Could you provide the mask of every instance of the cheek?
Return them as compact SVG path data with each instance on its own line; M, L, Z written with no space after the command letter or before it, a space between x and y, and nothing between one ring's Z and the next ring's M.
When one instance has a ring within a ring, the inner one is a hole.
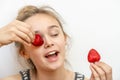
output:
M60 50L61 49L62 51L65 50L66 42L63 40L58 39L56 42L56 43Z
M36 50L38 49L34 50L31 50L29 54L30 54L30 58L34 58L35 59L43 57L42 56L42 52L41 51L43 50L38 50L40 49Z
M42 63L42 55L40 53L32 52L31 54L30 52L30 57L33 62L33 63L37 65L37 64Z
M35 61L39 60L37 59L41 60L42 54L44 52L40 52L43 51L32 47L28 48L26 48L26 53L29 55L30 59L34 60Z
M66 46L66 41L65 40L61 40L59 44L63 49L64 51Z
M59 38L57 40L59 44L60 45L64 47L66 44L66 36L65 38L64 34L61 34Z
M59 47L62 52L65 53L66 51L66 43L65 39L59 39L58 44Z

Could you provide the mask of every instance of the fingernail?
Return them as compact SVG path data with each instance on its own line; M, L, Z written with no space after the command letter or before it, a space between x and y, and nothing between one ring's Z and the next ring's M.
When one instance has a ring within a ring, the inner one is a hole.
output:
M91 63L89 64L92 66L95 64Z

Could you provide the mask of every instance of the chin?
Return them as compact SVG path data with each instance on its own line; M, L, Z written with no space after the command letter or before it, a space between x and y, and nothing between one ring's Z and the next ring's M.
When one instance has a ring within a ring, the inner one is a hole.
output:
M55 63L54 65L54 63L47 66L47 70L50 71L55 71L63 67L64 67L64 62L59 63L61 62L57 63Z

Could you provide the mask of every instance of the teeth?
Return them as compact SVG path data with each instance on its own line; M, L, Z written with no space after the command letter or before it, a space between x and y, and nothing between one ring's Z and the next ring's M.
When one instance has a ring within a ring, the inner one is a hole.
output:
M55 54L55 52L51 52L47 55L51 55Z

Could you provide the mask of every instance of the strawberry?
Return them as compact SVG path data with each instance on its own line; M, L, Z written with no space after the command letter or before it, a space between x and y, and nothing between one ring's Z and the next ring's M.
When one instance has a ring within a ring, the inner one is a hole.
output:
M88 54L88 60L91 64L92 63L99 61L101 57L99 53L94 49L91 49Z
M44 42L40 34L35 34L35 38L32 44L35 46L42 46L42 45Z

